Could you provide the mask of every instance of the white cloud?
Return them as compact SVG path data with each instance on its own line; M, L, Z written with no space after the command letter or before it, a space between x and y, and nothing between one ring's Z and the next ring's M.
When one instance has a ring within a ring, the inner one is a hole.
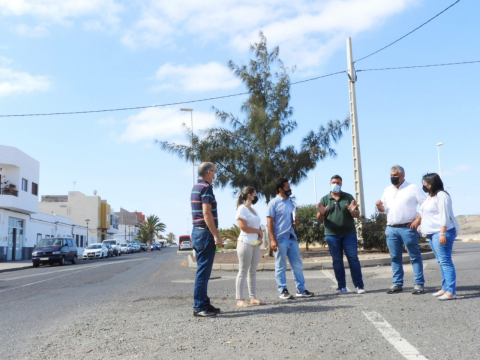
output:
M0 66L0 98L15 94L23 93L27 93L37 91L47 91L50 87L50 83L48 79L44 76L34 76L28 73L24 72L17 72L9 68Z
M33 37L41 37L45 36L49 34L48 25L43 24L41 25L33 26L29 26L25 24L21 24L16 26L15 27L14 29L17 34L24 36Z
M220 89L221 90L231 89L238 86L242 83L234 76L229 68L217 62L210 62L206 64L199 64L189 67L182 65L166 64L160 67L157 71L155 77L160 84L156 89L178 89L184 91L207 91Z
M184 133L182 126L183 122L190 128L190 114L185 112L181 112L179 108L150 108L143 110L139 113L126 119L127 126L125 130L119 137L120 141L135 143L140 141L167 140L174 138L180 138ZM198 111L193 111L193 121L194 131L197 135L200 129L210 127L217 123L213 113L206 113Z
M258 32L261 28L267 37L271 46L281 44L282 57L287 64L295 64L302 70L320 66L334 50L341 46L345 46L345 38L381 25L388 18L423 0L320 0L313 2L309 0L203 0L178 0L174 1L158 0L149 0L136 23L125 32L122 40L125 45L132 47L158 47L167 44L173 44L182 37L192 36L201 41L217 41L221 46L226 45L235 51L245 52L250 43L258 41Z
M32 26L28 28L35 29L40 33L44 32L48 23L55 23L67 25L76 17L88 17L93 16L101 19L104 25L115 26L119 23L118 14L124 8L114 0L0 0L0 14L13 17L32 16L40 21L41 25ZM27 30L26 25L20 25L15 28L17 33L31 36L31 31L27 31L23 32L22 30Z
M454 167L454 171L459 172L467 171L473 169L473 167L465 164L462 164L458 165L455 169Z

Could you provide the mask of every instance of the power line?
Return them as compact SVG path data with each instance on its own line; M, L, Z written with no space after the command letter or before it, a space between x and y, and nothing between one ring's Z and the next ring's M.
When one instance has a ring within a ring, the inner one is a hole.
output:
M370 69L356 70L356 72L375 71L391 70L406 69L417 68L436 67L443 66L460 65L476 63L480 63L480 60L476 61L470 61L466 62L450 63L436 64L422 65L406 66L402 67L398 67L380 68Z
M374 52L355 61L353 62L357 62L367 58L389 47L403 39L414 32L433 20L452 7L457 4L461 0L457 0L457 1L449 6L439 13L408 33L398 39L387 45Z
M71 115L92 113L113 112L144 109L150 108L161 107L193 103L203 102L220 99L239 96L249 94L248 92L243 92L245 93L240 93L208 98L171 103L161 104L146 106L142 106L122 108L95 110L76 111L66 112L42 113L20 114L14 114L0 115L0 117L16 117L39 116ZM332 73L296 82L290 83L290 85L294 85L305 82L312 81L327 77L346 72L347 71L340 71L338 72Z

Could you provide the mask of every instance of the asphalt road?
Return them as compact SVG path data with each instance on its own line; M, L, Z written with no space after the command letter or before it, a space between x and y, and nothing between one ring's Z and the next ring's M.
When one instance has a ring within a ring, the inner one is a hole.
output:
M307 289L316 293L315 298L285 302L278 299L273 271L259 272L257 276L258 296L267 302L265 306L243 309L235 308L235 272L214 272L212 276L221 278L210 281L209 292L213 304L222 308L222 314L215 319L198 319L192 317L192 299L194 271L180 264L187 255L176 255L176 248L172 248L102 260L81 261L74 265L42 267L0 274L0 359L109 359L147 358L152 359L269 359L284 358L307 359L471 359L480 358L480 320L479 305L480 243L455 243L454 259L457 270L458 301L439 302L429 294L414 296L407 291L392 296L385 293L391 282L391 267L363 268L367 294L333 295L335 287L332 271L305 271ZM440 271L435 259L424 262L427 292L434 293L441 285ZM405 266L405 291L413 286L412 266ZM289 273L289 288L292 293L295 289Z

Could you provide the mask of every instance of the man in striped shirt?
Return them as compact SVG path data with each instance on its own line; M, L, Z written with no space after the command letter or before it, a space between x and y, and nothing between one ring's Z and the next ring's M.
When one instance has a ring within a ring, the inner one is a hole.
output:
M217 231L218 226L217 205L213 190L211 183L215 177L216 173L216 168L214 164L209 162L205 162L199 165L198 173L200 178L193 187L191 194L191 203L193 224L192 239L193 248L196 252L197 267L194 290L194 311L193 315L196 317L214 317L221 311L210 304L210 300L207 294L208 281L210 277L216 250L216 246L222 247L222 242Z

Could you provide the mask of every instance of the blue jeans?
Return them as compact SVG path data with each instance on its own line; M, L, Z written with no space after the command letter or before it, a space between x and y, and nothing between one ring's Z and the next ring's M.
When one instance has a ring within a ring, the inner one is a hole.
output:
M423 274L423 264L419 246L419 235L416 229L411 229L407 226L397 228L388 225L385 232L387 245L391 256L391 264L393 275L393 284L402 288L404 274L402 260L403 245L404 243L410 258L414 273L414 285L424 285L425 282Z
M346 281L344 264L343 259L343 253L345 253L349 264L351 276L355 287L364 287L362 276L361 267L358 257L358 242L356 233L340 236L326 236L326 239L333 262L333 267L339 290L340 288L346 288Z
M287 236L278 238L276 240L278 245L278 249L275 253L275 277L277 284L278 291L281 293L284 289L287 289L286 281L287 257L291 267L295 284L298 291L302 293L305 289L305 281L303 273L303 263L301 259L301 255L298 243L294 237L290 238L290 233Z
M429 241L432 249L440 266L442 277L442 290L449 293L456 294L456 274L454 265L452 261L452 250L454 242L456 235L456 229L452 228L446 232L447 245L441 245L439 241L439 233L435 233L429 236Z
M204 230L197 227L194 227L192 233L192 248L196 251L197 267L194 289L194 311L204 311L210 304L210 300L207 294L208 283L211 273L216 251L216 248L213 235L206 226Z

